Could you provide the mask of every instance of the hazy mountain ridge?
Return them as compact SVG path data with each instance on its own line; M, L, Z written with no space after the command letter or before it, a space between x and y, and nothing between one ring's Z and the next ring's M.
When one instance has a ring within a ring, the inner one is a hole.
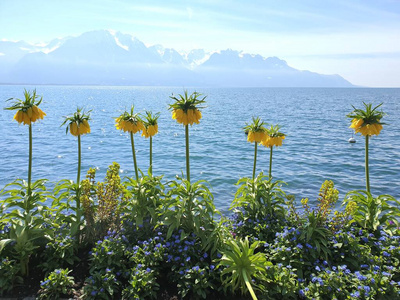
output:
M353 85L338 75L323 75L307 71L297 70L291 67L284 61L276 57L265 58L260 55L253 55L229 49L213 53L209 53L201 49L196 49L184 54L180 53L174 49L156 45L148 47L142 42L131 35L113 31L101 30L83 33L79 36L53 40L48 45L32 45L22 41L16 42L0 41L0 83L23 84L88 84L111 85L156 85L199 86L304 87L349 87Z

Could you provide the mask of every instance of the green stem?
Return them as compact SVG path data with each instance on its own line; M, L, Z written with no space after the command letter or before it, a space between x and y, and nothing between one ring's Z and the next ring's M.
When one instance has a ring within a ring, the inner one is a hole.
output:
M190 184L190 173L189 156L189 128L187 124L185 127L185 131L186 149L186 163L187 179L189 182Z
M152 138L150 135L150 173L152 176Z
M255 146L254 157L253 172L253 181L255 177L256 164L257 156L257 142L255 142Z
M368 152L369 139L369 135L366 135L365 144L365 166L366 184L366 188L368 193L370 193L370 189L369 172L369 161L368 156L369 150Z
M242 273L243 277L245 281L245 283L251 295L253 300L258 300L258 299L255 294L250 282L250 281L246 274L246 272L243 268Z
M31 193L31 182L32 164L32 126L30 123L29 128L29 158L28 175L28 195L32 194Z
M134 133L130 132L131 144L132 148L132 152L134 164L136 180L138 182L139 180L137 164L136 157L134 142L133 134Z
M269 172L269 177L271 180L272 176L272 158L273 150L273 146L271 146L270 149L270 157Z
M78 166L77 179L76 183L77 185L77 196L76 201L77 207L79 210L80 206L80 182L81 164L81 139L79 134L78 136Z

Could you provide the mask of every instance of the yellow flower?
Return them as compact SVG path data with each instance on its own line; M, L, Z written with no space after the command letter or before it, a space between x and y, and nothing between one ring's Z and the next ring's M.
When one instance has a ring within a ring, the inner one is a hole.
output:
M196 109L189 109L185 112L184 110L180 109L174 109L172 113L172 118L177 120L178 123L185 125L193 125L194 123L199 124L201 119L202 115L200 111Z
M385 115L385 113L377 110L382 104L379 105L372 109L372 104L368 104L364 103L365 110L359 109L354 108L353 112L347 115L347 117L352 118L352 122L349 128L353 128L355 131L355 133L360 133L365 136L379 135L382 128L382 123L380 123L380 119Z
M183 110L181 109L174 109L172 114L172 118L177 120L178 123L183 123Z
M22 123L23 121L23 116L24 114L22 110L18 110L16 114L15 113L14 118L18 123Z
M90 127L87 120L83 120L79 125L78 127L79 131L80 134L83 135L81 134L86 134L91 132Z
M150 125L146 128L143 130L142 135L143 136L146 138L152 137L153 136L158 133L158 126L157 124L155 125Z
M75 136L78 136L79 135L78 130L78 128L76 122L72 122L72 124L71 122L69 126L70 130L70 133Z
M27 112L23 112L23 121L24 125L31 125L31 121Z
M189 96L186 90L184 94L177 97L169 97L176 101L174 104L170 105L170 109L172 109L172 118L176 120L179 123L185 125L193 125L194 123L199 124L202 117L202 115L199 109L201 104L205 102L206 97L200 98L201 94L195 92Z
M118 117L116 120L116 125L115 123L116 129L121 130L127 131L125 129L125 121L122 120L121 117Z
M381 124L374 123L376 124L364 124L364 126L359 127L356 129L355 130L356 133L360 133L364 136L368 135L370 136L375 135L379 135L381 130L383 128Z
M195 118L195 123L199 124L200 122L200 120L202 117L201 111L197 109L195 109L195 114L196 120Z
M282 146L283 140L285 139L285 135L279 131L280 128L279 125L274 126L272 124L270 129L267 129L267 132L265 137L261 142L262 145L266 147L281 146Z
M68 129L73 136L79 136L85 134L87 134L91 132L90 126L88 122L89 119L90 121L90 110L88 113L84 113L79 107L77 110L72 116L66 117L62 125L67 124L66 132L68 132ZM38 109L36 113L37 113L39 117L41 117L43 113Z
M254 136L254 134L251 130L249 133L248 131L247 140L247 141L251 143L255 141Z
M266 135L266 136L261 142L262 145L266 147L271 147L272 145L271 141L271 137L268 135Z
M39 119L43 119L46 114L37 107L39 106L43 99L37 100L38 97L35 90L32 95L26 90L24 92L25 100L17 99L14 105L5 109L10 110L17 110L17 112L14 116L14 119L20 124L22 123L26 125L30 125Z
M75 121L70 122L69 127L71 135L78 136L85 134L87 134L91 132L90 127L87 121L88 120L84 120L80 123Z
M128 131L134 134L145 129L144 128L143 122L140 118L138 114L134 114L133 111L134 107L132 105L130 113L126 111L121 115L117 118L115 120L115 127L119 130L123 130L124 132Z
M350 127L349 128L357 129L363 125L364 121L363 119L356 119L356 118L352 120L352 123Z
M183 112L182 115L182 124L186 126L187 125L189 124L188 116L187 113Z
M17 111L18 112L14 115L14 119L19 123L23 123L26 125L30 125L30 124L35 122L39 119L43 119L43 118L46 114L35 105L34 105L26 109L21 109Z
M26 112L29 118L31 119L32 117L32 107L29 107Z

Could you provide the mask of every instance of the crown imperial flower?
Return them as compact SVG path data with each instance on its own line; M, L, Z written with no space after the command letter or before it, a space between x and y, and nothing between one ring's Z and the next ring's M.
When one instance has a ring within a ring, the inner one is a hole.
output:
M132 105L130 113L126 111L117 118L115 119L116 123L115 125L117 130L122 130L125 132L130 132L134 134L138 132L143 131L145 128L143 122L140 118L138 114L133 113L134 108Z
M91 131L90 124L89 126L88 120L90 120L90 111L87 113L83 112L81 108L77 108L77 111L71 116L66 118L62 125L67 124L66 133L70 132L73 136L79 136L81 135L90 133Z
M179 95L179 98L173 96L169 97L175 101L175 103L170 105L170 109L172 109L172 119L174 119L179 123L185 125L193 125L194 123L199 124L202 117L200 109L204 107L199 106L204 103L206 97L200 98L202 94L195 92L189 96L186 90L184 95Z
M384 123L380 122L381 118L386 114L381 111L376 111L382 104L382 103L372 109L372 104L363 103L366 110L356 109L353 105L354 111L346 116L352 119L352 122L349 128L353 128L355 131L355 133L360 133L365 136L379 135L383 127Z
M146 114L145 118L144 123L143 122L144 128L142 134L145 138L148 138L153 136L158 133L158 124L157 122L159 117L159 113L158 113L154 115L151 112L147 111L146 110Z
M285 134L279 132L280 128L279 125L273 126L272 124L270 128L266 130L266 133L264 138L261 142L262 145L270 148L274 146L282 146L283 141L285 138Z
M253 117L252 122L251 124L247 124L244 128L245 132L247 132L247 141L251 143L253 142L258 143L260 143L266 136L267 129L264 126L265 123L258 117L257 118Z
M32 94L25 90L24 93L24 100L18 99L14 99L17 101L11 107L5 108L8 110L17 110L16 114L15 114L13 119L17 121L20 125L22 123L25 125L30 125L40 119L43 119L46 114L38 107L42 101L42 96L38 100L39 96L36 95L36 90L34 90ZM8 100L14 100L13 99Z

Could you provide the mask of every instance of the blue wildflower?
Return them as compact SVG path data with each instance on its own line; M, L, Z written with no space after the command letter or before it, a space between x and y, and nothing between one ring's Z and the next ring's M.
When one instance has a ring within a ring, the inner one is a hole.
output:
M355 292L350 294L351 297L355 298L359 298L360 296L360 292L358 291Z

